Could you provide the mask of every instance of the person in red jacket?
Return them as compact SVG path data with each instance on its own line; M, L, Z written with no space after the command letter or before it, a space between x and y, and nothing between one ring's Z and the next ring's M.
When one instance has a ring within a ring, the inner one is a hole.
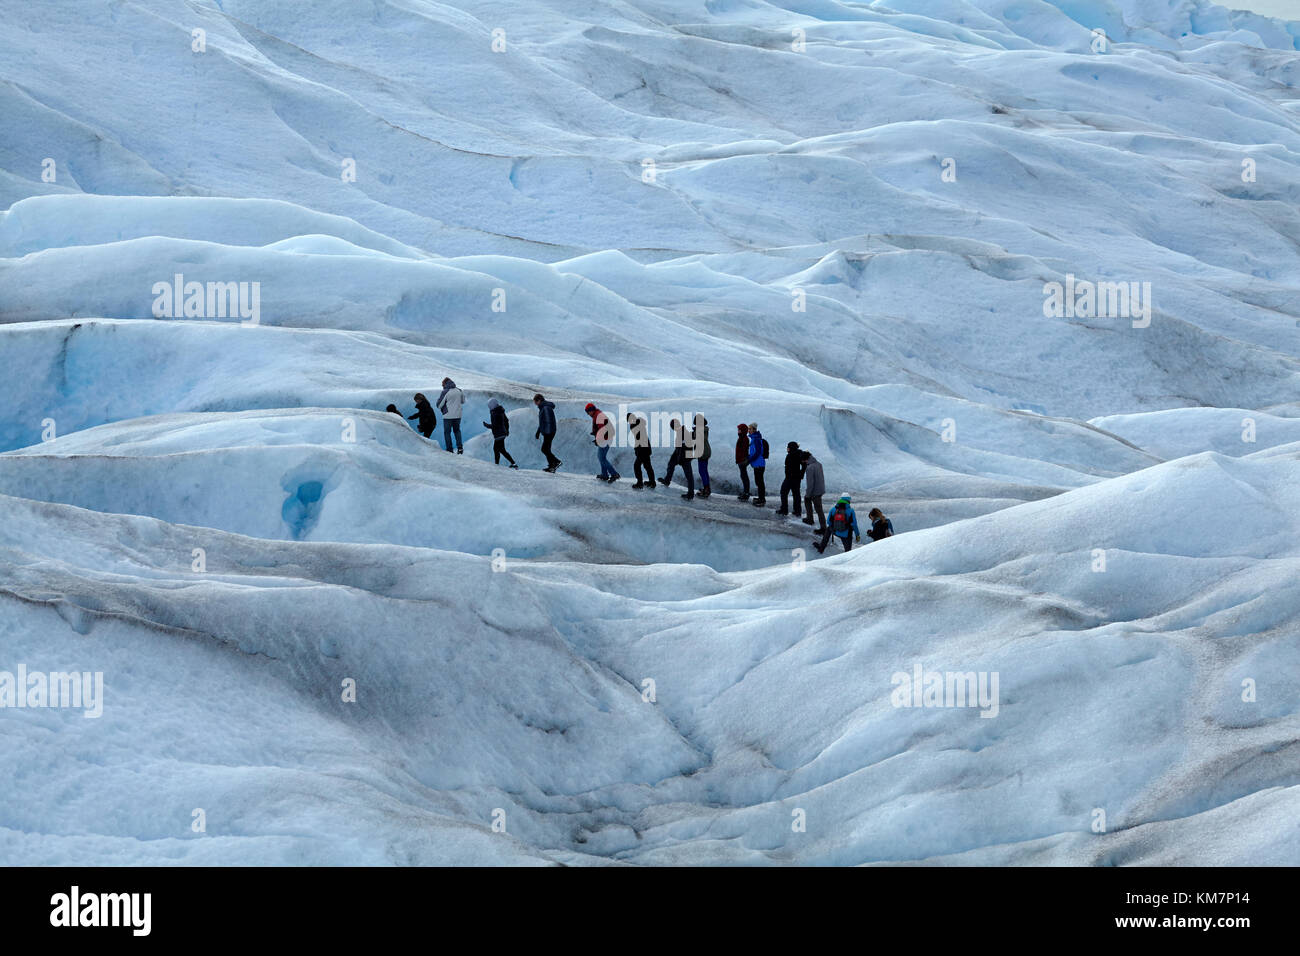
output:
M598 408L592 403L587 403L585 410L592 420L591 434L598 451L598 459L602 472L596 478L612 483L620 479L621 475L613 468L608 459L608 451L613 439L614 428L605 413Z
M744 501L749 500L750 494L749 476L748 471L750 444L747 425L743 423L737 425L738 436L735 447L735 460L739 470L742 488L741 493L737 496L737 500Z

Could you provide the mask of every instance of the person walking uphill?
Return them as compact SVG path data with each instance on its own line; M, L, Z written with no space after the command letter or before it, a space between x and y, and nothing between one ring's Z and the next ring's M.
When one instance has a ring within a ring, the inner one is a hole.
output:
M413 398L417 410L415 415L407 416L408 420L418 419L417 429L426 439L430 438L437 421L436 414L423 393L416 393Z
M689 471L689 459L694 458L699 471L701 489L698 493L698 497L708 498L711 494L708 464L711 454L711 447L709 441L709 431L707 419L697 413L694 420L688 454L687 468Z
M825 493L825 483L823 465L807 450L800 452L804 470L804 486L805 490L803 523L813 525L813 516L815 507L818 523L818 532L823 531L826 527L826 520L823 512L822 497Z
M768 447L755 422L748 426L749 439L748 462L753 471L756 490L756 498L753 502L754 506L759 507L765 506L765 490L764 477Z
M877 541L894 534L892 523L879 508L872 508L869 515L873 523L868 533L872 540Z
M444 378L442 382L443 389L436 404L438 408L443 414L444 449L450 452L453 431L456 443L456 453L463 454L463 448L460 429L460 423L464 398L463 393L450 378Z
M737 425L738 436L735 447L735 460L740 472L741 484L741 492L736 498L740 501L747 501L750 497L750 486L748 470L750 442L748 435L748 427L743 423Z
M594 477L611 483L620 479L621 475L613 468L608 459L608 451L613 439L613 426L606 414L592 403L587 403L584 410L592 420L591 433L593 437L593 442L597 447L598 459L602 472Z
M669 423L673 436L673 451L669 459L665 476L661 479L661 483L666 487L670 486L673 473L675 468L680 465L684 473L688 491L680 496L688 501L695 498L693 469L687 457L687 448L688 440L685 427L680 421L674 419Z
M491 421L482 423L485 427L490 428L494 439L493 451L494 455L494 461L498 466L503 455L510 463L510 468L517 469L517 464L507 451L505 445L505 440L509 433L509 421L504 409L494 397L489 401L490 417Z
M554 403L545 400L539 392L533 396L533 401L538 410L538 426L534 437L542 439L541 450L548 462L548 466L543 470L553 474L562 462L552 453L551 448L557 429Z
M787 453L784 464L784 479L780 491L780 507L776 513L780 515L786 515L790 513L788 503L790 493L793 493L794 517L801 517L802 511L802 503L799 490L803 475L803 462L802 455L797 442L791 441L787 447Z
M830 515L820 541L814 545L819 553L824 553L832 534L840 538L845 552L850 551L854 540L860 543L861 538L849 495L843 495L838 500Z
M627 416L629 431L635 454L634 471L636 481L632 487L636 489L649 488L653 489L657 486L651 459L651 446L646 417L629 412Z

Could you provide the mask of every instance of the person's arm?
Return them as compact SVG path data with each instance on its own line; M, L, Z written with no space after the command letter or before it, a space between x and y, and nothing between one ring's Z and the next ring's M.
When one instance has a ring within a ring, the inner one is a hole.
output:
M407 420L414 420L418 418L420 413L417 411L416 413L410 416L407 416Z

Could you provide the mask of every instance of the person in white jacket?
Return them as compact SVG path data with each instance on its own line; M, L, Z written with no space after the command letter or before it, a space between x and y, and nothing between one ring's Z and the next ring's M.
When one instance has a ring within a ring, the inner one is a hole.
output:
M455 437L456 453L463 454L463 448L460 427L464 397L462 390L449 377L442 380L443 388L435 406L443 413L444 449L451 453L453 432Z

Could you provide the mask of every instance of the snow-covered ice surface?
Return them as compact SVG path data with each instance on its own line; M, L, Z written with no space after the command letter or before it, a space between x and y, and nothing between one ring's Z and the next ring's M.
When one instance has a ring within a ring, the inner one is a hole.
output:
M5 672L104 672L103 716L49 707L0 711L0 861L11 863L698 863L1297 864L1300 852L1300 24L1188 0L660 0L430 1L0 3L0 696ZM899 536L818 557L805 526L735 501L734 425L752 420L770 441L769 505L775 504L785 443L794 438L824 461L829 494L885 508ZM687 504L672 490L632 492L630 452L611 455L628 481L600 486L582 406L708 416L715 497ZM465 456L448 456L384 409L447 376L466 391ZM1045 283L1149 282L1150 316L1044 315ZM257 324L209 312L156 319L156 284L258 282ZM916 669L997 676L994 707L898 707L896 676ZM560 474L542 474L531 394L558 403ZM507 408L518 472L492 465L488 399Z

